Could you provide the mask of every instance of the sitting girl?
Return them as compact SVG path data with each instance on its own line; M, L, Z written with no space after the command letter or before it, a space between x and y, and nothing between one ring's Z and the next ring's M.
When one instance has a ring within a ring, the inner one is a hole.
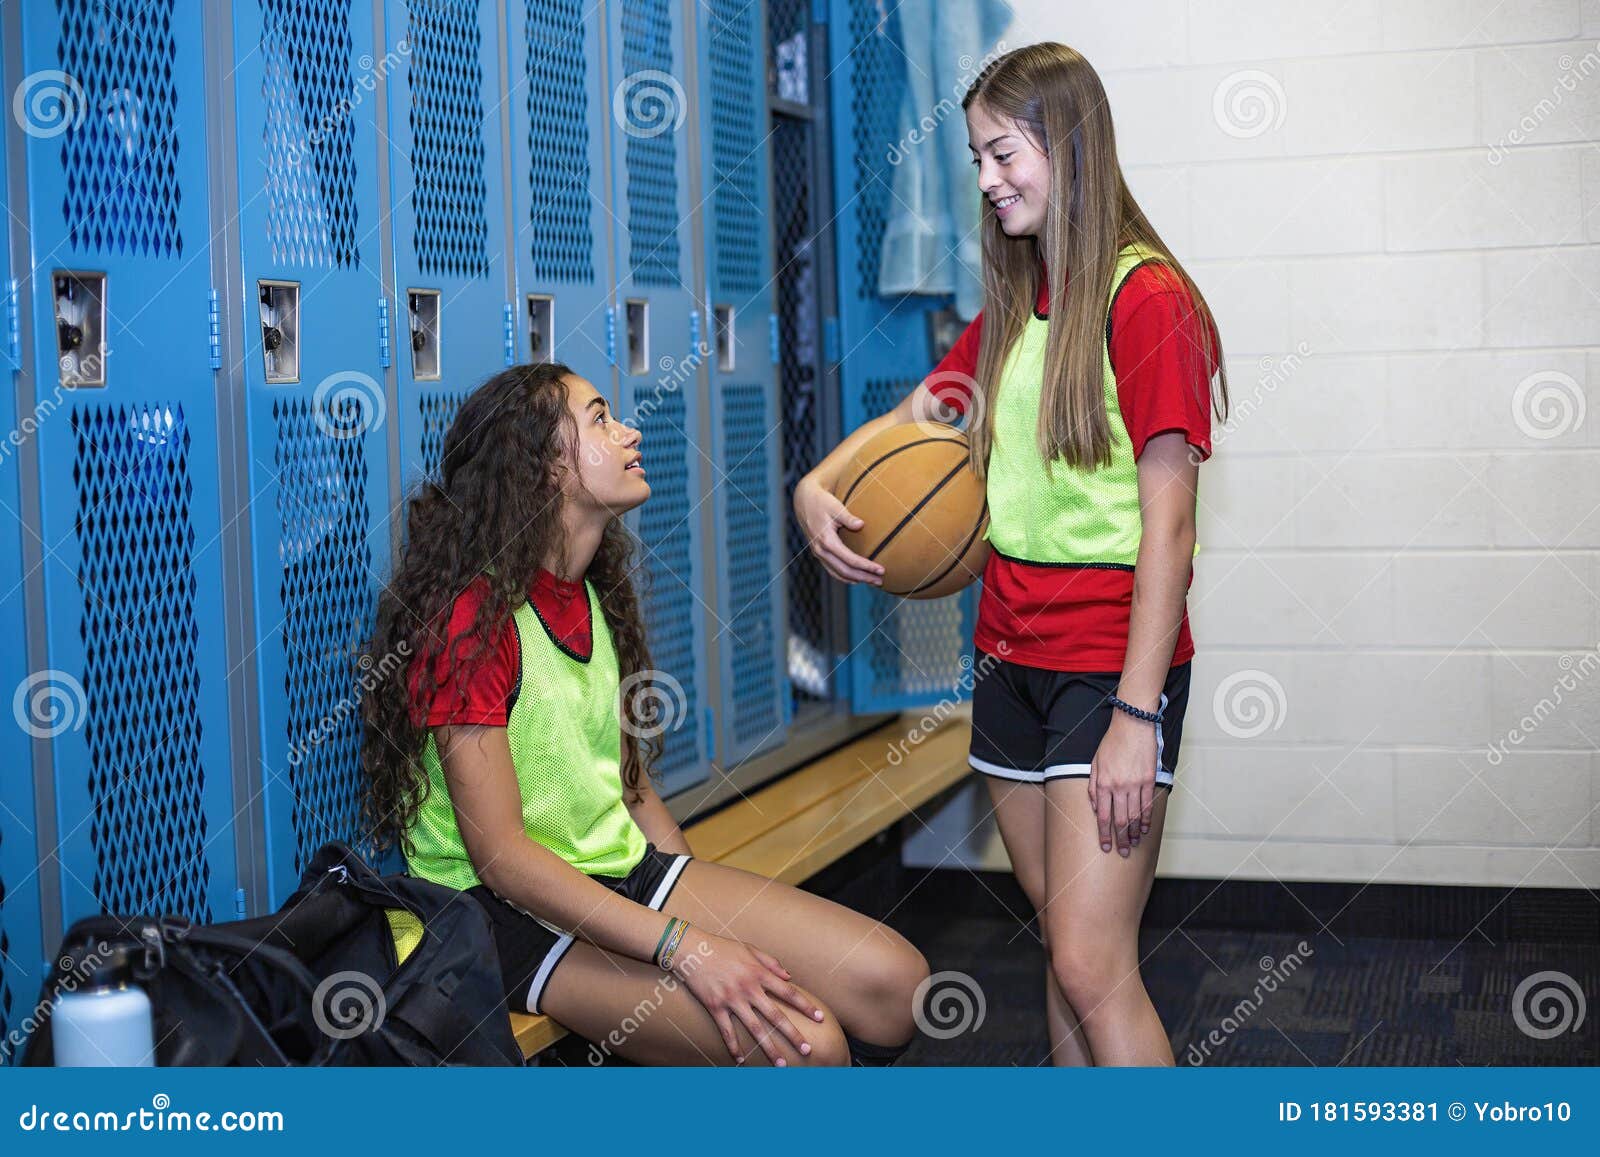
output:
M387 680L367 696L363 757L369 820L384 846L399 840L411 874L473 895L492 918L509 1007L543 1015L639 1064L884 1064L903 1052L914 1032L913 997L929 968L917 949L884 925L818 897L740 870L697 859L649 779L659 747L635 694L619 704L619 690L651 670L623 515L649 498L636 430L617 421L595 386L560 364L511 367L466 397L444 441L440 475L410 502L407 544L380 599L371 659L397 654L408 660L407 678Z

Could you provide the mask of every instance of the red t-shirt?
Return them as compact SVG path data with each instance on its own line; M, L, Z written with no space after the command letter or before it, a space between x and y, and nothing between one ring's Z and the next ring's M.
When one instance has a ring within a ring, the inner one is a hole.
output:
M488 582L480 576L453 603L446 632L446 643L435 663L435 676L440 685L428 710L427 727L466 724L506 726L513 695L520 692L520 651L516 629L509 616L495 634L489 651L467 660L464 694L457 694L450 655L452 641L470 630L479 606L488 593ZM590 609L583 582L568 582L541 568L529 590L529 601L556 645L579 659L588 660L592 646ZM414 663L408 680L415 710L420 670Z
M1135 574L1129 570L1028 565L991 554L985 570L974 641L977 649L993 655L1005 643L1009 661L1050 670L1120 672L1124 666ZM1112 308L1110 352L1120 410L1137 460L1151 436L1177 430L1206 458L1211 454L1210 381L1217 368L1214 357L1204 360L1201 321L1181 280L1165 267L1147 264L1130 273ZM935 370L974 377L983 317L979 313ZM969 389L953 374L939 378L935 393L963 413ZM1192 659L1194 648L1185 609L1172 660L1174 666ZM1037 313L1049 316L1048 284L1041 272Z

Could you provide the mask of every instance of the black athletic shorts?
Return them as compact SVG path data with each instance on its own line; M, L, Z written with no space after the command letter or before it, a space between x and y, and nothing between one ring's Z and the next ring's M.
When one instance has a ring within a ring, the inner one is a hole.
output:
M509 1009L540 1014L539 1001L551 974L573 943L575 936L537 918L481 884L466 890L479 902L490 917ZM691 856L660 851L652 842L638 864L625 878L596 875L590 877L614 891L658 911L663 906Z
M974 685L969 765L982 773L1006 779L1039 783L1058 778L1087 778L1097 749L1118 710L1109 701L1121 681L1121 672L1062 672L1020 665L982 654L977 666L985 669ZM1189 688L1191 661L1170 668L1160 703L1165 721L1157 727L1157 786L1172 788Z

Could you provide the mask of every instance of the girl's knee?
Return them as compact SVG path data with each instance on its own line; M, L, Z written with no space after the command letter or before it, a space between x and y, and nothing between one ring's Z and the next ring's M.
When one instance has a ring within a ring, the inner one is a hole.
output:
M848 1067L851 1062L848 1044L843 1028L834 1012L818 1000L816 1005L823 1010L824 1018L820 1022L808 1019L798 1012L790 1012L790 1018L796 1025L810 1047L810 1053L797 1058L799 1064L808 1067ZM791 1057L790 1064L796 1063Z
M882 1023L873 1027L870 1036L881 1043L903 1044L910 1041L916 1033L916 1005L919 992L930 975L930 965L920 951L897 933L884 928L860 977L867 1003L882 1014Z
M1050 940L1048 960L1058 987L1082 1019L1090 1016L1098 1007L1114 998L1118 991L1126 987L1130 970L1137 983L1137 963L1128 964L1122 953L1107 952L1103 943L1090 938L1064 936L1059 930Z

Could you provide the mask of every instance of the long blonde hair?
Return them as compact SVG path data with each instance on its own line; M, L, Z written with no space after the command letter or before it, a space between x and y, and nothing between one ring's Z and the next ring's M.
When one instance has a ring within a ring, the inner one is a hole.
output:
M1051 307L1037 435L1040 454L1047 465L1060 457L1076 469L1100 468L1110 462L1111 432L1104 397L1102 359L1106 341L1105 313L1120 248L1137 242L1155 252L1189 292L1204 332L1203 366L1215 359L1219 413L1228 412L1226 377L1212 315L1200 291L1162 241L1130 193L1117 158L1112 120L1102 82L1082 54L1061 43L1040 43L1006 53L984 68L962 100L964 111L976 103L997 120L1016 123L1048 157L1051 185L1042 237L1010 237L1002 230L992 202L982 197L981 222L984 312L975 377L983 394L982 420L968 430L973 468L983 477L993 441L995 398L1004 361L1035 308L1039 259L1046 263Z

